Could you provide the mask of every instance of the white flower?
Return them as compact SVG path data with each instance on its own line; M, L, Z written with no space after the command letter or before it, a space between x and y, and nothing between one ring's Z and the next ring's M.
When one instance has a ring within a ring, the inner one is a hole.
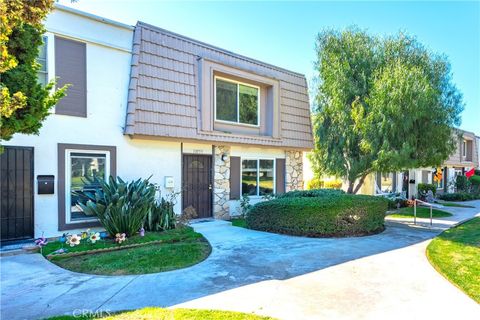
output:
M94 233L92 232L89 239L90 239L91 243L94 243L100 239L100 233L96 232L98 233Z
M68 236L66 243L73 247L80 244L81 236L79 236L75 234Z

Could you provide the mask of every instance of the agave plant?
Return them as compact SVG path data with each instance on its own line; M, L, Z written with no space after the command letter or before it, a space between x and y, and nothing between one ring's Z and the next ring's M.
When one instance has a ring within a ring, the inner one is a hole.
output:
M85 214L97 216L102 225L111 236L120 233L125 233L129 236L133 235L141 229L155 201L155 186L146 179L140 179L129 182L125 182L118 176L116 180L111 176L107 182L100 181L101 188L97 189L94 193L83 193L83 196L89 198L84 205L80 202L77 203L83 210Z
M177 193L172 193L166 199L162 197L158 202L156 202L147 216L145 224L145 229L151 231L163 231L167 230L174 229L176 225L176 216L173 209L175 204L176 200Z

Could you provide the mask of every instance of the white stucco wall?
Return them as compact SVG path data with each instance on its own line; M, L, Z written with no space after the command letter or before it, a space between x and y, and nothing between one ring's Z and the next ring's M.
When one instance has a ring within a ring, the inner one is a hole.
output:
M179 142L172 142L132 139L122 134L125 121L127 94L130 73L132 30L104 24L61 11L55 11L47 20L46 25L48 32L48 63L49 77L54 78L54 32L60 32L62 36L72 36L77 40L86 42L87 60L87 118L51 114L45 121L39 135L16 135L3 145L34 147L34 182L35 186L34 201L34 214L35 238L44 233L46 237L61 235L58 229L58 204L57 143L117 146L117 175L128 180L148 177L152 175L151 181L164 186L164 176L174 176L175 190L179 192L181 185L181 146ZM36 175L55 175L55 195L37 195ZM181 199L177 199L176 212L180 211ZM169 191L162 188L164 193Z

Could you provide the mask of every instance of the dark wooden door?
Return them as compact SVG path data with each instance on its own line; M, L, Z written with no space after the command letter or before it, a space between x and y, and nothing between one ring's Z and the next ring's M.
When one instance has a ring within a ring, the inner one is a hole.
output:
M200 218L212 217L212 157L208 155L188 155L183 155L182 182L182 205L183 209L192 206L196 211L199 219Z
M19 240L33 238L34 234L33 225L33 211L34 207L33 200L34 187L33 182L33 148L29 147L12 147L6 146L3 153L0 156L0 207L1 229L1 242L13 240Z

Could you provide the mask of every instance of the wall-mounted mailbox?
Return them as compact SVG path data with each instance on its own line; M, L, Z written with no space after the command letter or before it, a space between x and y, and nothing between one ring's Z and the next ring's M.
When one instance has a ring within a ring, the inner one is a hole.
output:
M52 175L38 175L37 178L37 186L38 194L54 194L54 176Z

